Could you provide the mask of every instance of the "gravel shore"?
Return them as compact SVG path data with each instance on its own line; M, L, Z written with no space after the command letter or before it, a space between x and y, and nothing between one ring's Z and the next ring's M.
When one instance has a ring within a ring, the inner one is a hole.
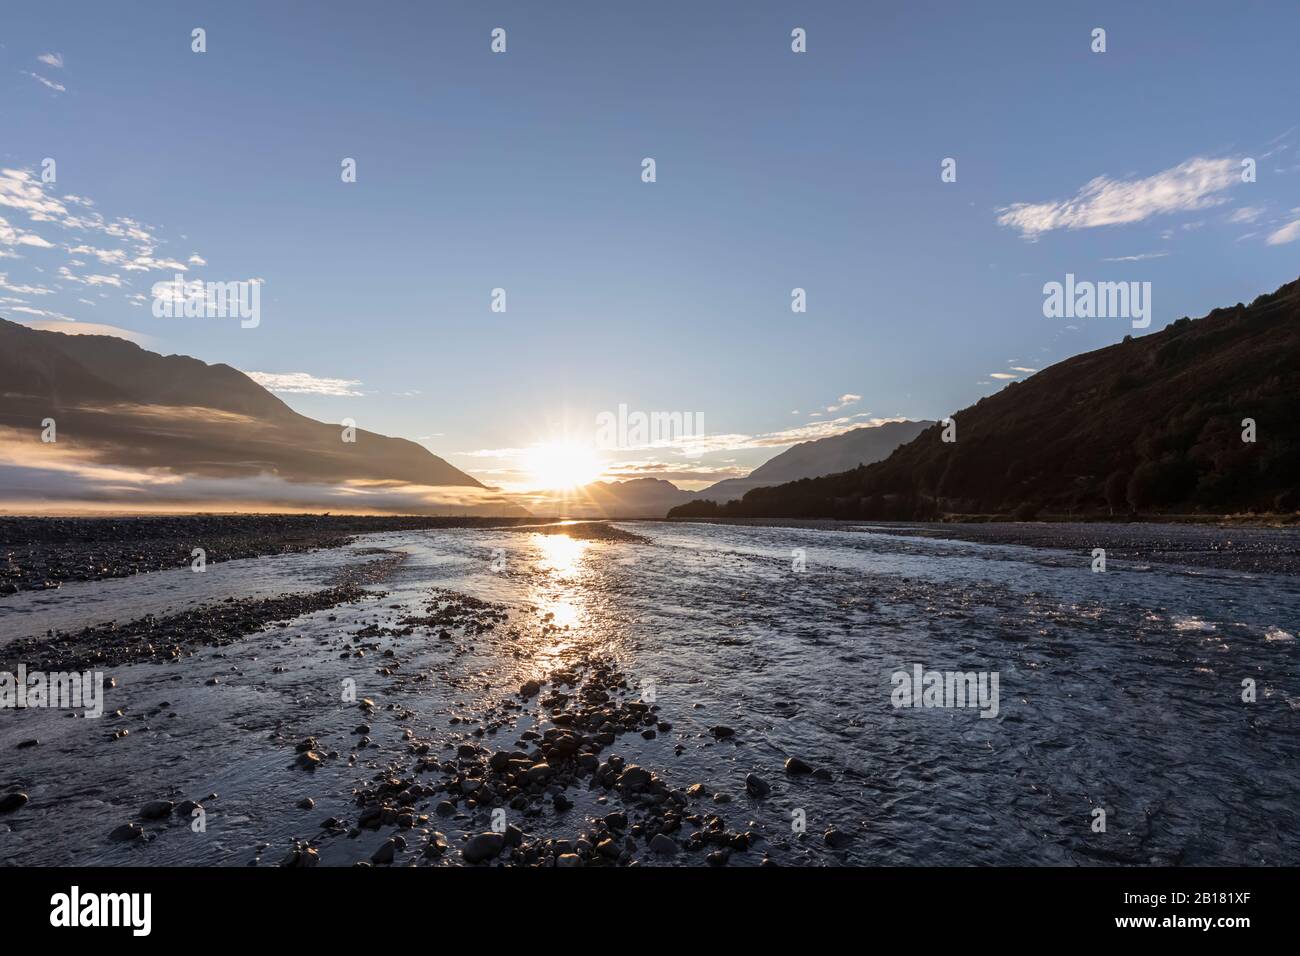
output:
M483 528L535 523L535 519L458 517L292 515L199 515L96 518L0 517L0 596L22 590L58 587L62 582L97 580L190 565L194 548L203 548L208 563L343 545L359 534L420 529Z

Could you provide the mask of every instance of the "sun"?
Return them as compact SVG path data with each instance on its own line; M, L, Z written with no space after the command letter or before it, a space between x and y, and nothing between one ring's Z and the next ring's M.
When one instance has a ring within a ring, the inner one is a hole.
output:
M540 490L570 490L596 480L603 470L603 464L589 447L568 443L545 443L530 447L525 460L525 466L531 479Z

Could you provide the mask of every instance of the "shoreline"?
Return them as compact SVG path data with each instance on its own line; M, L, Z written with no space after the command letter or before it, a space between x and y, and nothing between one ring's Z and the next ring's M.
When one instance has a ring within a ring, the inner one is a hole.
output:
M1109 559L1252 573L1300 575L1300 528L1239 524L1211 526L1201 522L974 522L970 523L842 521L827 519L721 518L717 519L668 519L673 524L693 523L874 533L993 545L1028 547L1075 553L1086 561L1094 548L1104 548ZM1207 547L1206 534L1218 526L1224 536Z
M415 516L364 516L320 514L197 514L187 515L103 517L32 517L0 516L0 598L23 591L55 588L66 582L102 580L191 566L193 549L202 548L207 563L344 546L360 535L395 531L539 527L555 523L531 517Z

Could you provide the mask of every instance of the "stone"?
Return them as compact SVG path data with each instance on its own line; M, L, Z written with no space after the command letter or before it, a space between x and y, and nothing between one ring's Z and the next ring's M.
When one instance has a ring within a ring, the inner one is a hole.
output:
M162 800L156 800L145 804L140 810L139 815L142 819L149 820L161 819L170 816L176 805L172 801Z
M853 841L853 836L847 832L838 830L832 827L827 830L824 835L825 842L832 848L837 850L847 848Z
M474 864L494 858L499 855L505 844L504 834L492 832L484 832L471 837L466 843L461 851L462 856L466 862Z
M652 780L652 773L644 768L634 764L626 767L618 777L617 782L618 786L626 790L635 790L647 786Z
M395 858L396 846L395 842L390 839L380 846L371 857L371 862L378 865L384 865L391 864Z
M109 833L108 838L114 842L124 842L139 839L144 836L144 830L139 824L131 823L126 823L117 827Z
M672 838L663 833L659 833L654 836L649 843L649 847L651 851L660 856L675 856L679 851L679 846Z
M7 794L0 798L0 813L7 813L15 811L27 803L30 800L27 794L20 792L15 792Z

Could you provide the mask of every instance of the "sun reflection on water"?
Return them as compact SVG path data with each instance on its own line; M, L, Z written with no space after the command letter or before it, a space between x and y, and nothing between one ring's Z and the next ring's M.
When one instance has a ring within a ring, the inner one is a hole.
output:
M541 553L539 567L566 577L577 574L579 570L579 561L590 542L572 538L566 535L554 534L550 535L534 534Z
M585 610L580 594L573 586L583 584L589 570L584 561L584 555L591 542L559 534L534 534L533 538L538 550L536 567L544 576L531 595L541 618L532 652L536 659L556 663L568 653L584 642Z

